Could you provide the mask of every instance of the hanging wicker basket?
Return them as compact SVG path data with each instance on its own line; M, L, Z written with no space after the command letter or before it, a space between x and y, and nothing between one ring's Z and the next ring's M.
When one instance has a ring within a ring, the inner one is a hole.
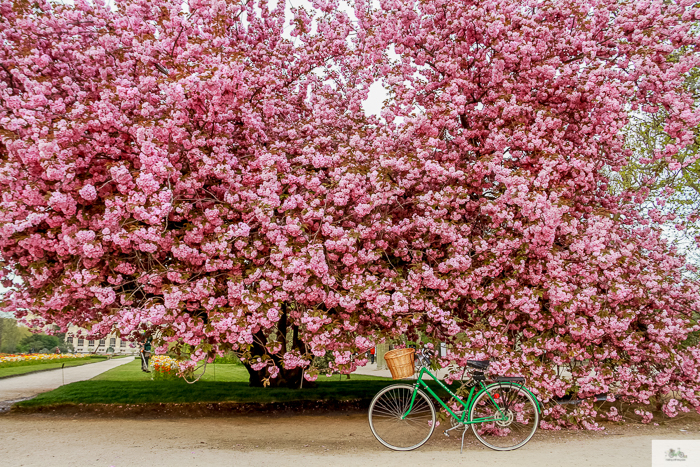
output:
M383 356L385 360L394 380L398 379L407 378L413 376L415 372L414 361L415 353L415 349L409 348L404 349L395 349L388 352Z

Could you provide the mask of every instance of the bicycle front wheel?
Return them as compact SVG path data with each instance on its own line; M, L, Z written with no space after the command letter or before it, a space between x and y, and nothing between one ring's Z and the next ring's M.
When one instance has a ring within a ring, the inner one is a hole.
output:
M433 403L423 391L405 383L386 387L377 394L372 401L369 410L369 422L372 432L379 442L391 449L399 451L407 451L415 449L426 443L434 431L436 419L435 409ZM406 417L402 418L409 410L414 390L416 391L415 400L410 411Z
M539 413L535 400L531 394L520 386L507 383L493 384L478 395L470 411L470 420L486 419L485 421L473 423L472 427L475 435L479 441L489 448L500 451L512 450L521 447L531 439L537 429L539 421Z

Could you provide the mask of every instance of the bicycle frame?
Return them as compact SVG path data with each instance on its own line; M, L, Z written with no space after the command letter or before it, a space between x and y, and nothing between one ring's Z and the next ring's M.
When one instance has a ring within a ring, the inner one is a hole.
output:
M487 391L488 396L494 404L500 414L500 418L486 417L467 421L466 419L469 415L472 405L475 401L477 396L487 388L483 381L479 381L480 391L475 394L476 385L472 387L467 398L466 402L456 395L433 374L424 365L419 372L418 379L414 387L409 407L406 413L402 415L402 419L406 418L413 408L418 388L420 387L426 391L460 423L465 424L471 424L483 422L505 420L507 417L503 412L497 402L492 398L491 394ZM454 399L460 403L464 409L461 417L454 413L448 405L443 402L427 384L423 381L423 377L426 373L443 389Z

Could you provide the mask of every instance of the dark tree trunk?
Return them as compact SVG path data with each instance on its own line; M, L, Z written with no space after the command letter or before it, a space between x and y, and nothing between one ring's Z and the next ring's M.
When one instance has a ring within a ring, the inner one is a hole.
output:
M276 378L269 378L269 383L268 387L297 389L303 387L314 387L316 385L307 381L302 382L303 374L303 368L285 369L282 364L284 353L288 350L295 350L303 353L305 348L304 344L299 338L299 331L296 325L291 326L292 335L290 341L286 340L289 328L287 317L287 306L283 303L282 310L282 314L277 326L279 332L278 341L281 345L281 353L274 355L270 355L273 361L280 371ZM244 364L249 374L249 385L252 387L265 387L265 381L269 376L267 369L255 370L248 364ZM267 336L260 330L255 336L251 352L254 356L261 356L266 354L266 350Z
M281 368L276 378L270 378L268 387L275 388L282 388L299 389L301 385L301 379L303 376L302 368L298 368L287 370ZM250 376L249 383L250 387L264 387L264 379L268 377L266 369L256 371L246 364L245 366ZM309 382L304 382L304 386L309 385Z

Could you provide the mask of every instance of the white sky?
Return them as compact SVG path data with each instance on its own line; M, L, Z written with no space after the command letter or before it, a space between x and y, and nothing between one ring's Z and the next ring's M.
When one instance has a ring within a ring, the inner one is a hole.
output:
M379 116L383 105L383 101L387 98L388 93L382 83L378 81L371 85L367 99L363 103L362 107L366 115L374 115ZM291 8L303 8L310 12L315 9L309 0L283 0L286 2L285 11L285 17L287 24L292 18ZM341 2L341 10L348 14L351 19L355 19L354 11L345 4ZM286 27L284 36L291 39L287 32L291 27ZM277 4L273 2L271 7Z

